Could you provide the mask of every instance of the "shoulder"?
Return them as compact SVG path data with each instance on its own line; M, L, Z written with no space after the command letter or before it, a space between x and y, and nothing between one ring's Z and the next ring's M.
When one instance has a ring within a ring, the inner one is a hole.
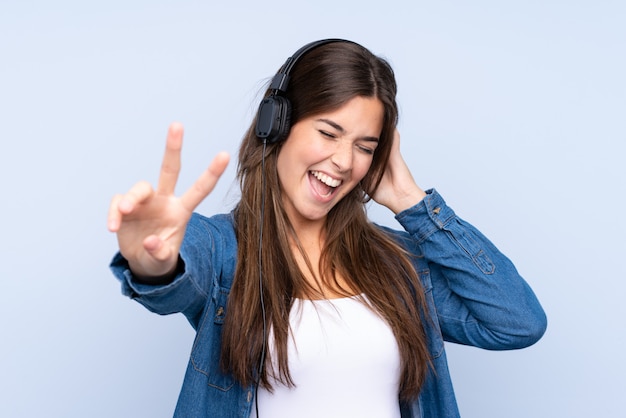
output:
M191 262L200 266L205 270L209 269L215 272L218 277L233 277L235 268L237 255L237 241L232 213L226 213L218 214L208 217L195 212L189 221L183 243L181 247L181 254Z
M210 217L194 212L187 226L186 239L197 237L198 238L209 235L214 238L221 237L222 239L236 243L234 223L234 217L232 213L222 213L210 216Z
M197 212L194 212L190 220L190 224L204 225L216 227L216 228L233 229L234 227L234 216L233 212L225 213L221 213L210 216L206 216L201 214Z

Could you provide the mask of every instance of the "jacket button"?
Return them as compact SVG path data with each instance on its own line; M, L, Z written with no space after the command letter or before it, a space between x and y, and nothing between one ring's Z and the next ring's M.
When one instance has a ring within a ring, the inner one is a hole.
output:
M250 389L247 393L247 401L248 403L251 402L252 398L252 392Z
M433 213L436 215L438 215L440 213L441 209L440 207L437 207L433 209Z
M220 317L224 314L224 309L221 305L217 310L216 314L219 318Z

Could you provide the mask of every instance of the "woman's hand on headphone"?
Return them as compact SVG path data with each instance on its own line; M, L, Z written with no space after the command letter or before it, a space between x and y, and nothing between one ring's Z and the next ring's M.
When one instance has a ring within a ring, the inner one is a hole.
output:
M372 197L378 203L388 208L396 214L417 204L424 198L425 193L416 183L411 173L400 152L400 136L397 130L394 133L393 143L384 175L378 188Z
M166 276L174 272L177 266L180 247L185 233L186 226L193 212L203 199L210 194L229 162L229 155L224 152L218 153L208 167L190 188L180 197L173 195L180 171L183 128L180 123L173 123L169 128L164 156L156 191L148 182L138 182L126 194L113 196L108 214L108 229L117 234L118 242L121 254L126 258L133 273L144 279Z

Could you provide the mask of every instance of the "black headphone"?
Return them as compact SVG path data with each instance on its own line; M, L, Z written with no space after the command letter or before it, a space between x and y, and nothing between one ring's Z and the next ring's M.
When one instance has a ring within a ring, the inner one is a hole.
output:
M289 75L292 69L300 58L311 50L325 44L337 42L353 42L342 39L331 38L315 41L305 45L295 52L292 56L288 58L279 71L273 78L269 88L271 91L270 95L262 100L259 106L255 128L256 136L263 142L272 144L284 140L288 135L290 129L291 113L291 106L289 100L284 96L289 82Z

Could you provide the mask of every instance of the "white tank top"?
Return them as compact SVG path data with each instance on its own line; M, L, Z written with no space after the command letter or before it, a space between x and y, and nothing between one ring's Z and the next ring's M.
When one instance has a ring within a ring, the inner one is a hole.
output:
M295 385L292 389L273 381L274 392L270 393L261 387L258 391L259 418L312 418L355 417L400 418L398 398L400 359L398 347L391 329L384 320L361 302L357 296L327 300L309 300L295 299L290 316L292 335L288 343L289 369ZM252 418L257 416L253 404ZM270 334L270 348L272 339Z

